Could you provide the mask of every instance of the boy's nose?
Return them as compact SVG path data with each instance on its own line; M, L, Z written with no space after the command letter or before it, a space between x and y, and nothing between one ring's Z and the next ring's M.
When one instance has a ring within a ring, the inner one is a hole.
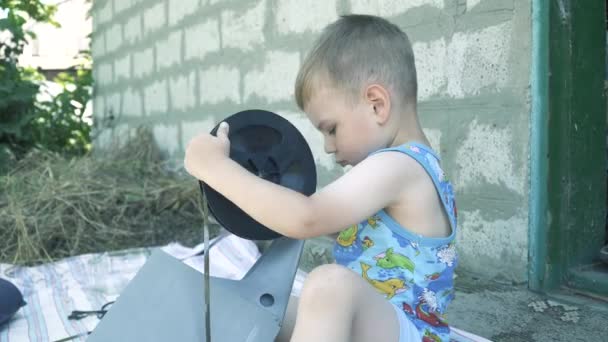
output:
M325 139L324 142L324 148L326 153L331 154L336 152L335 149L335 144L329 139Z

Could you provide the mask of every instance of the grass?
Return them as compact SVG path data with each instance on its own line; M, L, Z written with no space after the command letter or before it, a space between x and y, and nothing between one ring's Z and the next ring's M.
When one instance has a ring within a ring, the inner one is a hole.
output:
M172 241L178 241L185 245L193 245L202 241L202 208L198 184L194 179L168 171L151 134L141 128L134 138L123 146L111 149L107 152L75 158L69 158L48 152L34 151L10 167L10 171L0 177L0 262L24 265L32 265L80 254L162 245ZM216 227L211 235L218 233Z

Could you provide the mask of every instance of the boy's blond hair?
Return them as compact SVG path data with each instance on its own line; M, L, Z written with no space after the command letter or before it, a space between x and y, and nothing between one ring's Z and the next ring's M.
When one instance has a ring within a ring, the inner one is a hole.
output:
M296 101L301 110L313 95L316 88L320 86L331 86L343 91L354 101L367 84L378 83L388 88L394 101L397 100L397 105L416 104L417 92L417 82L414 56L410 42L406 34L397 26L382 18L368 15L346 15L326 27L303 62L297 77L295 88Z

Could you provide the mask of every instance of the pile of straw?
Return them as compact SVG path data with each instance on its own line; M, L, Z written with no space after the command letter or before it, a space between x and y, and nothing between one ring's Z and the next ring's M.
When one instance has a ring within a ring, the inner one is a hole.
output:
M0 262L27 265L42 263L73 255L148 246L158 246L174 241L190 246L202 241L202 211L200 193L195 179L168 173L151 134L141 129L135 138L123 146L101 156L87 156L70 159L54 154L35 151L14 165L9 173L0 176ZM217 234L217 227L213 227L213 235Z

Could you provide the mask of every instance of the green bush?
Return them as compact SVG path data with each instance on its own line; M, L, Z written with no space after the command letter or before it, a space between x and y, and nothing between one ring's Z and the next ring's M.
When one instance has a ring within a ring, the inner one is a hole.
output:
M75 67L73 72L59 74L54 81L60 85L62 91L48 100L39 100L41 85L46 79L36 70L19 66L17 62L28 39L36 36L23 28L28 19L60 26L52 18L57 6L43 4L41 0L0 0L0 10L5 16L0 18L0 33L8 34L8 39L0 40L0 171L33 149L48 150L73 155L83 154L90 149L90 123L84 119L85 110L92 94L92 76L89 68L82 66ZM83 53L90 58L88 52Z

